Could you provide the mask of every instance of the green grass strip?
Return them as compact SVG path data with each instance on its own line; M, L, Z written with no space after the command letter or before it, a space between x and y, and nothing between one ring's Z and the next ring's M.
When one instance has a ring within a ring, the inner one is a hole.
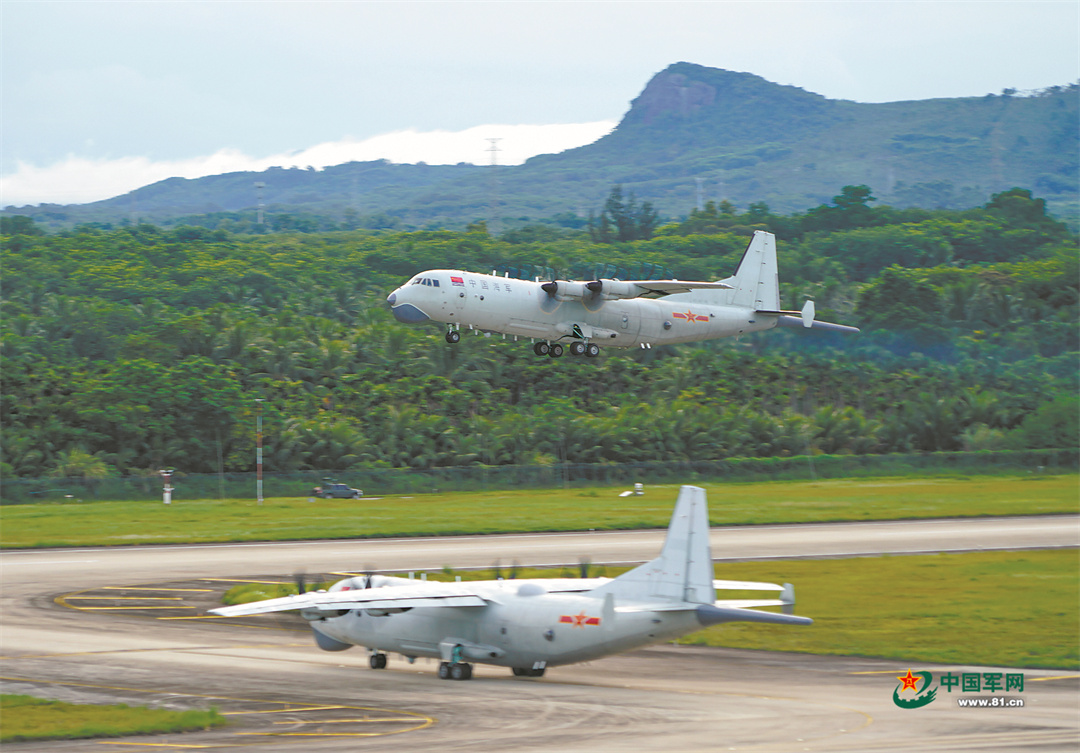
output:
M514 532L653 528L667 525L680 485L647 485L644 496L618 497L622 487L444 493L378 499L309 501L305 498L273 498L258 506L254 500L185 500L181 481L174 503L166 507L160 500L0 506L0 547L13 548L439 535ZM731 525L1061 513L1080 512L1080 487L1077 474L1046 476L1029 474L1020 476L931 476L808 481L781 481L702 484L708 491L712 525Z
M1073 549L870 557L842 559L731 563L717 566L718 578L792 582L796 587L796 613L814 618L815 624L806 628L735 623L709 628L679 641L692 644L838 655L851 655L942 663L1080 669L1080 551ZM761 598L761 593L737 595L741 598ZM718 598L733 598L721 592Z
M7 742L128 736L146 734L174 733L207 729L224 725L226 721L216 709L180 711L132 707L123 704L109 705L73 704L21 695L3 694L0 698L0 742Z

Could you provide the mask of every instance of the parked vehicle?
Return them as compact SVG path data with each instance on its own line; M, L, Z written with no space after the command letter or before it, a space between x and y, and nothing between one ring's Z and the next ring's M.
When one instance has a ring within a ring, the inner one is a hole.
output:
M329 483L314 488L311 493L312 496L328 499L329 498L350 498L357 499L361 498L363 494L362 490L349 487L348 485L339 483Z

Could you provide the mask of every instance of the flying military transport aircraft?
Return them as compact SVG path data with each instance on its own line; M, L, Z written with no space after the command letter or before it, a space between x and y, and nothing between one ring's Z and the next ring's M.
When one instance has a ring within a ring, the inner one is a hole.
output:
M660 556L615 578L533 579L441 583L370 574L347 578L324 590L209 610L227 617L297 609L312 627L316 644L326 651L341 651L356 645L368 647L372 669L386 668L387 652L397 652L411 661L420 656L440 659L438 677L465 681L472 676L472 662L510 667L516 676L540 677L547 667L587 661L675 638L713 624L737 621L805 625L813 620L791 614L755 611L755 607L771 606L794 607L794 588L789 584L714 580L705 490L694 486L682 486ZM716 600L716 589L780 592L777 599Z
M572 355L597 356L601 346L628 348L689 342L733 336L784 326L798 326L844 332L859 332L855 327L816 321L814 303L809 299L801 311L780 311L775 235L757 230L745 252L734 276L718 282L655 280L530 281L447 269L421 272L387 296L394 315L400 322L417 323L430 320L447 323L446 340L450 343L460 342L461 328L533 338L536 355L562 356L565 342Z

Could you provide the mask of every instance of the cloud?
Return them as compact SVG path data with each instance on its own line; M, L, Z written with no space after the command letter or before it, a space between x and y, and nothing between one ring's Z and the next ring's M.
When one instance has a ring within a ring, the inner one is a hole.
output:
M261 171L271 167L325 167L352 161L388 160L399 163L455 164L459 163L490 164L492 157L492 139L496 139L498 165L516 165L537 154L555 153L594 142L614 128L614 120L587 123L536 125L481 125L458 131L419 131L412 129L387 133L361 140L349 138L320 144L295 152L254 158L236 149L222 149L210 155L180 160L163 161L134 156L100 160L70 155L66 160L44 167L19 161L15 173L0 178L0 206L20 206L31 204L78 204L107 199L171 177L193 178L238 171Z

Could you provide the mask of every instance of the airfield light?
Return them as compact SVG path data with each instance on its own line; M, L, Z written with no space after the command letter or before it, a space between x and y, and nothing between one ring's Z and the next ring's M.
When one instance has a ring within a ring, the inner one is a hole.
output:
M167 505L171 504L171 499L174 488L171 484L171 480L172 476L175 471L172 469L162 469L159 472L163 480L163 503Z

